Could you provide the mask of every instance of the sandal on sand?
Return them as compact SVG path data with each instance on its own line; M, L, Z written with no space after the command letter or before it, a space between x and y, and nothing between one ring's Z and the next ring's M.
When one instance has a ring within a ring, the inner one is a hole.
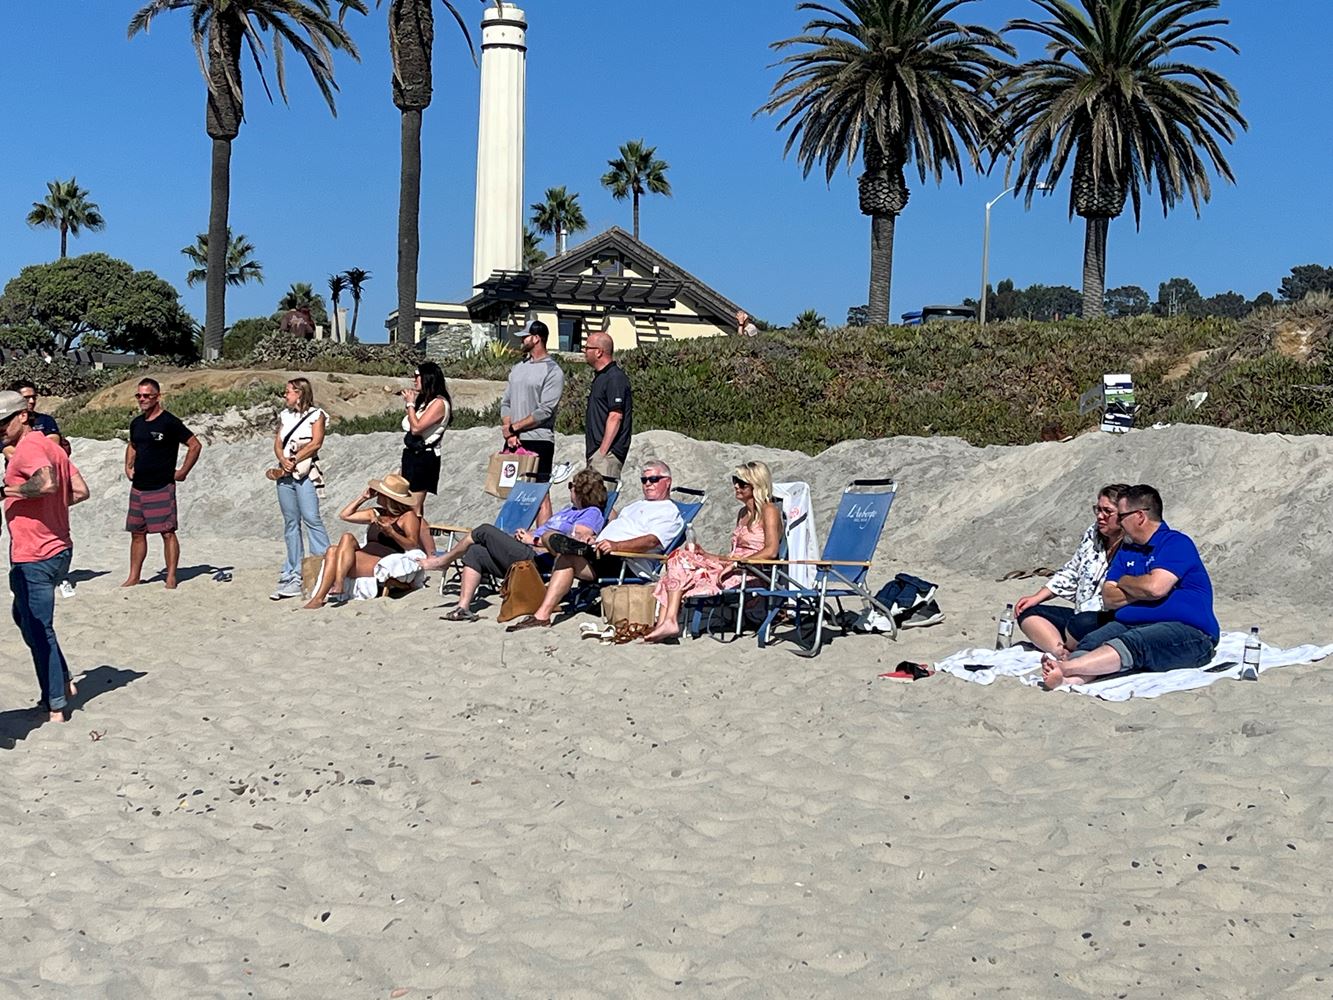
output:
M471 611L460 606L457 606L444 615L440 616L440 620L455 622L475 622L479 621L479 616Z
M615 634L615 627L609 624L591 623L585 623L580 626L580 639L595 638L601 640L609 640L613 638Z
M880 678L898 682L912 682L933 676L934 670L925 664L908 661L902 661L894 671L879 674Z
M549 628L553 623L549 620L542 620L535 617L530 615L513 624L506 627L506 632L510 633L533 628Z

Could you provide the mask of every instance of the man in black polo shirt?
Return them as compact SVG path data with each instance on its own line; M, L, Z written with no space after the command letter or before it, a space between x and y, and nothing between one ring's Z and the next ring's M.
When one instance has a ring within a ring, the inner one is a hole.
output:
M613 358L613 340L608 334L597 332L587 336L584 348L585 358L595 371L588 401L585 422L585 444L588 467L608 478L618 480L629 451L632 437L632 391L628 378Z

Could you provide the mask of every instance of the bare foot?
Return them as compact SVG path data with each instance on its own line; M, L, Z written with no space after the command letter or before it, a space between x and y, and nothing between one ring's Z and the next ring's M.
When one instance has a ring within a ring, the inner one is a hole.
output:
M64 723L69 721L64 709L50 711L48 721Z
M1042 666L1043 684L1047 690L1054 690L1066 683L1060 665L1053 661L1043 660Z
M177 589L178 584L176 578L173 576L167 576L165 584L166 589L172 590Z
M123 588L131 587L139 585L141 581L139 577L135 576L126 579L120 586Z
M665 623L667 624L657 626L643 637L643 641L647 643L658 643L669 639L678 638L681 634L681 629L673 623Z
M323 608L325 602L322 600L312 599L302 607L303 609L312 610Z

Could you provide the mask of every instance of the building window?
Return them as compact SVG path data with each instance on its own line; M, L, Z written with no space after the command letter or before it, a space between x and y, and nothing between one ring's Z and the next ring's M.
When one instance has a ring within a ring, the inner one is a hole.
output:
M579 315L558 315L558 349L562 352L580 352L583 347L584 328L583 317Z
M617 255L604 258L599 258L592 261L592 271L593 275L605 277L623 277L623 263Z

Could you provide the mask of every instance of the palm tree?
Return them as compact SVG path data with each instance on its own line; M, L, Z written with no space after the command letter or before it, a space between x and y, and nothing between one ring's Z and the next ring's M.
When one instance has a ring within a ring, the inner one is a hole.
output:
M397 341L410 345L415 339L417 285L418 277L422 114L433 98L432 51L434 35L434 13L431 0L390 0L388 17L390 47L393 69L392 100L401 113L400 136L401 151L397 273ZM461 16L450 0L441 0L463 33L476 65L476 54L469 31Z
M82 229L96 232L105 229L105 221L97 204L88 200L89 191L78 186L75 177L67 181L55 180L47 182L48 194L41 202L34 202L26 219L28 226L57 228L60 233L60 258L66 258L68 237L72 235L77 237Z
M620 146L618 158L608 161L609 170L601 179L602 185L610 190L615 200L624 200L632 195L633 211L633 236L639 238L640 197L647 192L669 196L673 193L665 175L670 166L665 161L655 158L656 147L645 147L643 140L631 140Z
M341 50L358 60L357 48L341 24L348 8L366 14L364 0L337 0L339 10L335 20L329 0L151 0L130 19L128 36L148 31L155 17L167 11L184 10L190 14L192 43L206 82L206 130L212 141L210 189L209 245L206 286L205 354L210 357L219 356L225 331L225 283L230 182L231 143L237 136L244 117L242 54L247 50L267 94L272 99L264 69L267 50L263 37L266 32L272 35L272 50L279 93L286 103L286 50L288 46L304 60L316 85L335 116L333 50Z
M358 268L350 268L343 273L353 299L353 315L349 340L355 341L357 325L364 283L372 277L371 272Z
M327 279L332 308L331 313L331 321L334 341L338 339L340 320L339 310L341 294L348 289L349 283L346 274L330 274Z
M225 283L227 287L235 287L254 281L263 283L263 264L252 258L256 248L244 234L233 237L229 226L227 230L228 241ZM207 251L208 237L206 233L197 234L195 244L182 248L180 252L197 265L189 271L186 278L187 285L192 287L201 282L206 282L207 272Z
M1156 187L1165 214L1188 194L1197 214L1211 193L1208 164L1227 181L1235 181L1218 139L1234 142L1236 125L1248 127L1238 108L1239 95L1220 74L1183 60L1186 49L1239 49L1209 30L1229 24L1228 19L1195 16L1219 6L1218 0L1081 0L1082 12L1069 0L1033 0L1048 16L1048 20L1013 19L1005 29L1034 32L1047 38L1046 57L1020 64L1002 91L1010 138L1019 152L1017 182L1030 204L1035 189L1056 183L1073 155L1070 212L1086 219L1083 277L1083 316L1103 315L1107 234L1110 220L1120 215L1129 196L1138 227L1143 193Z
M294 309L306 309L311 315L313 322L322 325L329 323L329 318L323 298L315 292L312 285L307 282L297 282L290 285L289 289L277 303L277 319L283 314Z
M792 325L793 330L804 333L815 333L825 328L827 320L814 309L807 309L797 315Z
M871 325L888 321L895 221L910 197L903 168L914 160L923 184L929 175L940 183L946 167L962 182L964 157L975 170L994 139L996 75L1006 64L1000 55L1015 53L993 30L948 19L956 8L977 0L839 0L843 10L824 3L800 2L796 9L818 12L800 35L771 44L776 52L799 46L775 65L786 68L758 113L783 114L777 129L790 129L783 155L795 148L805 177L822 161L828 182L843 161L850 170L859 154L865 170L859 179L859 210L871 218L871 257L868 316Z
M523 233L523 263L525 269L531 270L547 260L548 256L540 246L540 236L529 226L525 226Z
M587 230L587 222L578 200L578 193L567 193L565 186L547 188L545 195L545 202L531 204L533 227L541 234L555 236L555 249L557 257L565 252L567 235Z

